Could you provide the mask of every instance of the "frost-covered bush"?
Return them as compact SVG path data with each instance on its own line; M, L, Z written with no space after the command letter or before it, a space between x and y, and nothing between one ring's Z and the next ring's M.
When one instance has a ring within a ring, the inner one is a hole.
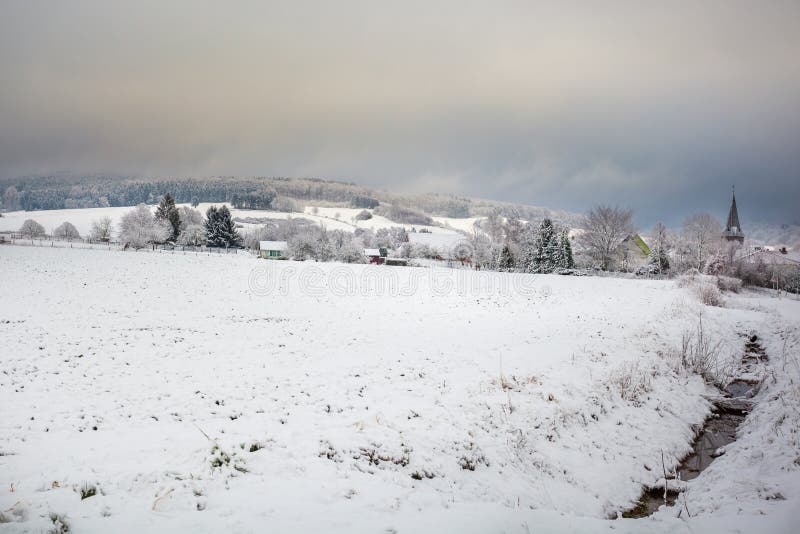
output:
M698 269L694 268L690 268L677 278L677 283L678 287L688 287L693 286L698 278L702 276Z
M651 375L647 371L640 368L636 362L624 364L610 374L610 385L617 390L623 399L632 403L635 405L639 405L644 397L651 391Z
M368 220L372 218L372 214L368 211L366 210L362 210L362 211L357 214L356 213L355 219L358 220Z
M688 329L683 332L681 344L678 354L682 368L699 375L708 382L722 387L727 383L731 370L724 360L722 352L724 346L722 339L714 335L706 329L703 322L702 315L699 315L697 325L692 329Z
M741 290L742 286L742 280L735 278L721 275L717 277L717 285L720 290L724 291L728 291L732 292L737 293Z
M697 269L689 269L676 280L679 287L692 289L699 300L704 304L711 306L723 306L723 301L717 279L717 277L708 275L701 274Z
M698 297L703 304L710 306L715 306L719 307L723 306L722 296L719 288L717 285L710 283L704 281L697 285L695 290Z
M50 519L53 524L53 528L48 531L48 534L66 534L70 532L71 528L69 522L64 514L59 514L51 512L49 516Z

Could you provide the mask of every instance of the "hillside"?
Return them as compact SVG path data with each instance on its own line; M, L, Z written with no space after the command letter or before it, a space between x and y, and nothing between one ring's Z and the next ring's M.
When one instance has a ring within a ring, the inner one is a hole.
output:
M228 202L237 207L268 208L281 211L302 211L306 205L346 208L375 208L383 204L403 207L427 217L465 218L485 216L495 211L504 216L514 215L527 220L539 220L547 216L570 226L575 226L580 218L579 214L540 207L469 198L455 195L429 194L400 194L337 181L307 178L227 177L143 179L119 177L58 175L46 177L32 177L0 180L0 192L14 186L18 196L17 205L5 209L39 210L128 206L140 203L154 204L165 193L170 192L179 203L213 203Z

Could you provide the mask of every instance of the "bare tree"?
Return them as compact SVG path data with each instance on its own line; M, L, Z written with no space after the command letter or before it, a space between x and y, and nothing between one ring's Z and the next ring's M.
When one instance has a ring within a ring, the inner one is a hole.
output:
M178 238L178 244L183 245L187 245L198 246L206 244L207 240L206 230L202 224L195 224L193 223L183 228Z
M37 222L31 219L27 219L20 228L19 232L25 237L32 239L36 237L40 237L45 235L45 230L43 226Z
M178 244L198 246L206 243L207 237L205 232L203 215L199 211L183 205L179 210L180 220L180 233L178 237Z
M201 212L195 209L193 209L187 206L183 206L179 208L179 211L181 226L183 228L193 225L197 225L202 226L204 222L204 218Z
M694 268L702 269L709 256L717 252L719 248L722 228L716 219L707 213L692 215L684 223L682 233L682 238L689 255L689 264Z
M172 229L171 225L165 221L155 219L149 207L144 204L139 204L135 209L123 215L120 221L120 240L135 248L142 248L148 244L164 241L171 235Z
M498 209L494 209L488 215L482 225L484 230L487 234L492 242L493 243L501 243L503 239L503 217Z
M111 217L105 216L93 221L90 236L92 241L108 242L111 240L112 224Z
M624 240L634 232L632 220L633 214L632 210L603 205L599 205L592 208L586 215L583 222L583 231L578 237L578 242L590 256L601 264L603 270L609 270L613 265L614 257L617 250Z
M76 227L72 223L68 222L64 222L56 228L53 232L53 236L62 239L70 241L74 239L80 239L80 235Z

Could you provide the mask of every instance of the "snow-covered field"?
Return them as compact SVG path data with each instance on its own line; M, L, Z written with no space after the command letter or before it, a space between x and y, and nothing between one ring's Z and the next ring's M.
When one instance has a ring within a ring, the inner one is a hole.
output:
M800 321L800 302L763 293L729 295L726 308L707 308L673 282L265 261L246 255L218 256L0 246L0 492L1 532L42 532L54 526L49 514L63 516L73 532L680 532L797 532L796 508L800 494L800 423L796 342ZM699 312L731 362L741 357L743 333L758 332L771 357L757 408L744 423L739 440L701 476L688 484L685 502L689 514L667 507L648 519L606 519L636 502L643 484L654 484L662 475L662 453L670 465L690 449L693 428L709 414L708 385L679 368L676 355L683 331L696 325ZM92 487L97 494L80 499Z

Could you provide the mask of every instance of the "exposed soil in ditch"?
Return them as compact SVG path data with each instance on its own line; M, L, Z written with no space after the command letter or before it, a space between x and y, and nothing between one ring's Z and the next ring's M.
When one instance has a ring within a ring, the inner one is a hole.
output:
M751 380L738 379L731 382L723 392L726 396L714 400L714 412L706 420L694 443L692 452L682 460L675 474L682 482L694 479L718 457L724 454L724 447L736 440L737 429L752 407L752 401L747 400L756 395L759 384ZM639 518L646 517L654 513L663 505L673 506L677 501L679 493L676 489L665 493L664 488L646 488L636 507L623 513L622 518ZM751 373L754 367L767 359L765 351L758 342L758 338L754 335L745 343L745 354L742 360L742 373Z

